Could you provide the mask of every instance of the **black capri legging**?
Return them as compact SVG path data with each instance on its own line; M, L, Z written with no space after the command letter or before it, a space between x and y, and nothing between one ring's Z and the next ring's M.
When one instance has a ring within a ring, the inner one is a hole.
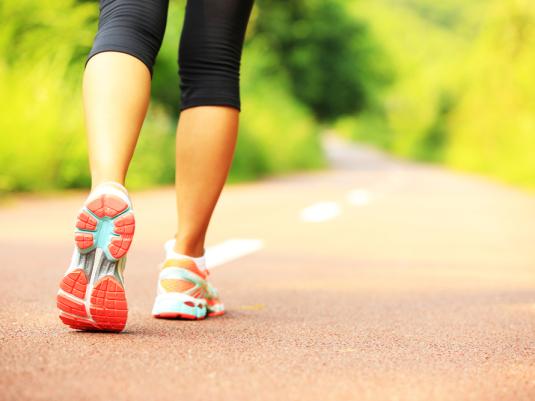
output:
M245 32L254 0L187 0L184 24L180 41L178 58L181 95L181 110L191 107L205 105L225 105L240 109L239 76L240 62ZM98 29L93 46L85 63L95 54L106 51L115 51L129 54L137 58L147 66L152 77L154 63L163 39L167 18L168 0L100 0L100 12Z

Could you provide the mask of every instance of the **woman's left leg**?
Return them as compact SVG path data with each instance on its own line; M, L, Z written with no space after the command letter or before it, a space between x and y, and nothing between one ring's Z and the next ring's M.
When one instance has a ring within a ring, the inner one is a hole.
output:
M81 209L76 222L75 235L76 244L70 264L60 283L57 301L61 320L72 328L87 330L121 331L125 327L128 311L124 289L123 274L127 253L133 238L135 223L131 201L123 184L146 113L150 95L150 83L153 65L164 35L169 0L101 0L98 31L87 60L83 83L84 110L88 137L92 185L92 190Z
M178 221L179 226L174 240L166 244L166 261L160 274L159 289L153 312L156 317L179 317L193 319L222 314L224 310L215 289L206 282L207 274L204 257L204 242L210 219L228 174L236 142L240 106L239 79L240 62L245 32L252 6L253 0L188 0L184 25L181 38L179 57L181 84L182 110L177 129L176 162L176 186Z
M178 220L179 224L175 239L174 250L178 253L194 257L204 256L204 242L211 216L226 180L232 159L237 136L239 112L236 108L221 106L200 106L184 110L181 114L177 132L176 161L176 185Z
M182 101L182 110L177 130L176 175L177 208L179 225L176 236L175 251L192 256L201 256L204 252L204 241L210 218L228 174L236 141L240 104L239 81L240 62L245 32L252 5L252 0L188 0L179 53Z

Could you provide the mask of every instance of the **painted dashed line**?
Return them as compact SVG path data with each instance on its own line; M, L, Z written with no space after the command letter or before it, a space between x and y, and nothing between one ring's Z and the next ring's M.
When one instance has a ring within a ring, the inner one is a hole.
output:
M340 215L342 211L340 204L334 201L327 201L323 202L319 202L305 208L301 211L300 216L301 220L305 222L315 222L315 223L328 221ZM361 207L369 205L375 198L371 191L361 188L360 188L349 191L346 197L347 202L351 205Z
M242 257L253 253L263 248L263 241L259 239L230 239L218 244L207 248L206 253L206 257L207 265L209 269L222 265ZM341 214L342 209L339 203L334 201L321 201L313 204L303 209L300 214L301 220L305 222L318 223L328 221L335 218ZM357 188L348 192L346 196L346 201L353 206L362 207L369 205L374 200L381 197L364 188ZM399 184L400 181L396 175L395 183Z
M219 244L206 248L206 259L207 267L210 269L232 261L260 250L264 245L262 240L256 239L229 239Z
M302 210L300 216L303 221L308 222L323 222L332 219L337 216L341 213L341 208L337 202L318 202Z

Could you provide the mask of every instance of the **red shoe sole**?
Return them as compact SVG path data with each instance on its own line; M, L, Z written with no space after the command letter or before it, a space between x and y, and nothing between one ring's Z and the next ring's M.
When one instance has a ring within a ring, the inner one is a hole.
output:
M225 311L219 311L221 312L216 312L208 313L205 316L201 317L197 317L193 315L189 315L178 313L161 313L153 316L156 318L167 319L176 319L197 320L203 320L207 318L208 317L216 317L221 316L225 314Z
M216 317L221 316L225 314L225 313L224 309L223 311L213 312L209 312L205 315L201 317L196 317L198 316L188 314L172 312L166 312L153 315L155 318L166 319L175 319L198 320L203 320L207 318L208 317Z
M216 317L221 316L225 314L225 311L218 311L220 312L216 312L208 313L207 316L210 317Z
M88 287L85 272L81 269L76 269L63 278L60 284L61 291L57 294L57 306L60 310L60 319L67 325L74 329L81 330L88 330L118 332L122 331L126 324L128 312L124 288L113 276L106 276L100 279L92 289L89 304L89 314L86 307L85 298Z
M102 195L86 205L78 217L76 224L75 241L80 255L90 255L100 244L104 244L102 258L105 258L106 271L97 271L93 274L95 282L91 284L89 277L94 269L99 269L104 263L97 265L93 256L88 263L84 260L79 267L71 271L62 278L57 298L57 306L60 310L60 318L63 323L74 329L81 330L119 332L123 330L126 324L128 312L124 288L119 280L113 275L117 266L117 260L125 256L131 244L135 228L135 219L127 203L118 197L111 195ZM108 238L99 238L105 234ZM107 225L107 229L100 230Z
M169 312L167 313L161 313L156 315L152 315L156 318L165 319L173 319L194 320L204 320L206 317L206 315L202 317L197 317L193 315L186 314L180 313L173 313Z

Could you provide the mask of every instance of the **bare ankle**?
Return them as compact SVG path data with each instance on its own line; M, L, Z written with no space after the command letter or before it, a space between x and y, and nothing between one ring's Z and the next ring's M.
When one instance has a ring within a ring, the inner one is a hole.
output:
M189 239L181 238L177 236L175 240L175 244L173 250L178 253L189 256L194 257L199 257L203 256L205 252L204 245L204 240L193 240Z

